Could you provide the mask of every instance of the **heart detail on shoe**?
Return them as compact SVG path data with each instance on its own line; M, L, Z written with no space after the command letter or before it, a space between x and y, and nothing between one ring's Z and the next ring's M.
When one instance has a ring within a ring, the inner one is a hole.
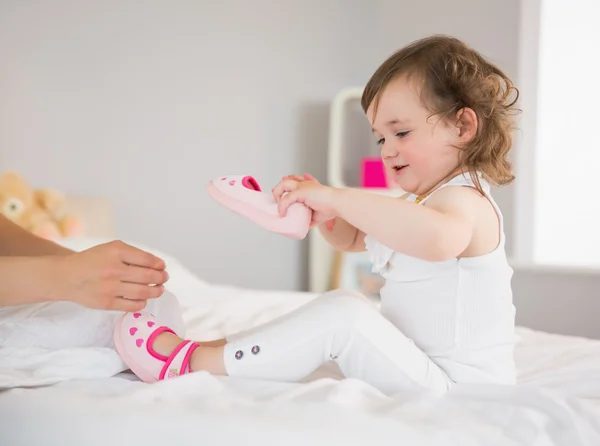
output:
M132 336L136 333L138 329L135 327L133 327L129 329L130 336L131 334Z
M136 340L136 343L137 347L141 347L143 343L143 339L140 338Z
M233 184L234 186L236 182L235 181L235 180L231 180L229 183L229 185L233 186Z
M141 313L135 313L134 312L133 317L137 319L138 318L141 316Z
M148 327L151 327L155 325L155 322L151 321L148 321L147 323Z

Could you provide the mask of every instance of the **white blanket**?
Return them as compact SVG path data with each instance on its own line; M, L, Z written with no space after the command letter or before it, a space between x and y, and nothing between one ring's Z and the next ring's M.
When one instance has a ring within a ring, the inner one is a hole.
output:
M141 383L128 373L120 373L125 367L111 347L54 349L47 345L33 349L3 347L0 361L0 379L3 386L26 386L55 383L50 386L35 388L14 388L0 393L0 444L21 445L51 444L70 445L142 444L147 445L221 444L384 445L569 445L600 444L600 342L536 332L520 328L521 341L516 352L520 383L516 387L494 386L458 386L447 396L437 399L425 395L386 397L367 384L351 379L341 380L335 367L324 367L303 383L288 384L215 377L201 372L153 385ZM170 289L180 300L188 337L200 340L213 339L261 323L303 304L315 296L305 293L251 290L209 285L189 273L176 260L166 256L171 276ZM44 329L54 330L51 323ZM77 249L83 246L70 242Z
M75 379L108 378L127 369L116 352L112 340L114 322L121 313L87 309L71 303L60 302L5 308L0 308L0 388L6 388L45 385ZM166 262L170 277L167 293L159 299L150 301L148 308L165 324L171 327L179 334L185 330L185 336L199 341L218 339L235 332L269 320L316 297L308 293L294 293L242 290L220 286L211 286L191 273L173 257L148 247L135 244L162 257ZM77 251L99 243L104 240L83 238L63 241L64 245ZM286 295L291 298L281 300Z

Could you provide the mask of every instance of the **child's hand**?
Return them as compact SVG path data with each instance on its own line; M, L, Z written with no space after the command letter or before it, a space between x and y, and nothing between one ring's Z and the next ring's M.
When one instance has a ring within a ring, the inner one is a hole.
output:
M273 189L273 194L279 205L278 208L280 215L284 215L290 205L296 202L303 203L313 210L311 227L327 221L328 230L333 230L333 220L336 216L333 207L334 193L336 189L320 184L313 176L306 174L303 176L296 175L284 177L282 181Z

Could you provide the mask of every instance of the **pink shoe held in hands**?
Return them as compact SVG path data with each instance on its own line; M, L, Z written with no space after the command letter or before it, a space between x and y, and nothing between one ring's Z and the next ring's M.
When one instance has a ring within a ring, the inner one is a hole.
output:
M302 203L294 203L288 209L285 216L281 217L278 211L278 205L272 194L263 192L255 179L250 176L226 176L211 181L208 185L208 192L215 200L231 210L247 218L270 231L295 239L304 239L310 229L310 224L312 216L312 211Z
M147 312L142 311L133 313L126 313L118 320L114 332L114 340L117 351L124 362L142 381L149 383L174 378L191 372L190 359L193 352L199 345L197 342L185 341L178 345L168 357L157 353L152 347L154 341L159 334L166 332L175 333L170 329L164 326L158 326L153 315Z

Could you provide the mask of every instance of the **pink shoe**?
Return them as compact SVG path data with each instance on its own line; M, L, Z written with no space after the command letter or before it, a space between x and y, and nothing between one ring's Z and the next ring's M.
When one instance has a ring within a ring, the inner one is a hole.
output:
M215 200L231 210L251 220L257 224L273 232L295 239L301 239L305 238L310 228L312 212L308 207L300 203L294 203L289 207L285 216L280 218L278 211L277 203L271 194L263 192L255 179L250 176L227 176L211 181L208 185L208 192Z
M200 345L196 342L185 341L175 348L169 357L161 355L152 348L153 342L159 334L166 332L175 333L170 329L164 326L157 326L154 316L146 312L138 312L134 313L126 313L118 320L114 332L114 340L117 351L124 362L144 382L151 383L160 380L170 379L191 372L189 361L194 350Z

